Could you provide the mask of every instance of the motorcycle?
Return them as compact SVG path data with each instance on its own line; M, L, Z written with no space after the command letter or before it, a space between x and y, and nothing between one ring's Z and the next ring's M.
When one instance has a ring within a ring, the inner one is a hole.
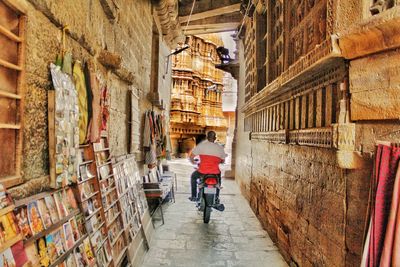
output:
M203 219L204 223L209 223L212 209L213 208L220 211L224 211L225 208L224 205L219 203L219 199L217 197L217 190L220 190L221 188L219 175L213 174L204 174L201 178L197 180L197 200L196 205L200 211L203 211Z

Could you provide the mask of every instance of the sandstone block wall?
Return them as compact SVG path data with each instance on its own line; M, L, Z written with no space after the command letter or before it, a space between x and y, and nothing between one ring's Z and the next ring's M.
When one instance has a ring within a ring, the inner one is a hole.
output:
M140 99L139 103L140 117L146 109L151 108L151 103L146 99L150 89L153 17L151 2L146 0L121 0L111 11L103 8L102 0L83 0L65 1L43 0L20 0L28 6L28 19L26 37L26 85L24 125L23 171L26 183L11 190L16 197L24 197L44 189L48 186L46 176L49 172L47 102L47 91L53 88L49 74L49 64L54 61L61 48L61 30L63 26L68 26L69 30L66 40L66 48L72 52L74 58L83 61L90 59L94 61L110 92L110 116L109 131L112 153L117 156L123 154L128 153L130 128L129 124L131 108L129 99L129 90L135 88L138 92ZM122 57L122 68L125 73L130 73L134 76L130 81L105 67L96 60L97 55L103 48ZM165 85L165 90L169 90L169 85Z
M341 36L346 35L351 40L361 42L360 47L377 47L373 53L354 49L355 58L347 58L351 122L355 124L355 150L364 156L366 164L362 168L352 170L339 168L337 160L336 149L273 143L249 139L250 132L244 130L244 113L239 112L238 119L236 150L236 180L260 220L280 249L286 260L300 266L359 266L363 243L363 235L368 199L373 156L376 141L398 141L400 137L399 84L400 74L398 70L399 61L399 48L384 48L396 35L390 36L387 31L377 37L374 45L369 46L368 35L376 33L376 28L381 28L380 24L399 18L400 10L398 6L379 16L372 17L369 11L370 1L334 1L336 18L334 30L339 36L339 45ZM239 81L238 110L243 109L246 71L241 67ZM243 44L240 48L242 67L245 61ZM358 30L363 34L357 39ZM390 42L391 46L400 43ZM393 24L388 23L387 29Z

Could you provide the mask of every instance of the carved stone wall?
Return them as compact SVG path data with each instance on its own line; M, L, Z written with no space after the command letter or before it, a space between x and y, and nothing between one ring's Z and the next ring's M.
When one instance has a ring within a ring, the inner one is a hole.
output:
M173 77L172 88L170 119L171 123L170 126L173 149L176 155L179 151L177 147L182 140L194 138L197 136L205 134L206 131L211 130L216 131L220 142L225 142L227 125L226 120L222 112L223 72L214 66L220 61L216 51L217 47L222 45L222 41L215 36L211 35L200 38L196 36L191 36L187 37L187 43L190 47L177 55L172 57L172 79Z
M239 93L239 106L237 147L241 149L236 155L236 179L251 206L281 250L286 260L296 266L360 266L363 237L371 168L371 157L377 140L394 141L400 137L398 83L400 76L398 71L400 48L400 7L398 1L312 0L276 1L265 1L266 11L264 15L268 25L266 67L267 85L261 90L257 90L256 84L261 74L254 66L254 52L263 46L253 42L258 19L263 10L256 7L257 14L246 19L246 31L241 49L243 67L240 72L239 82L246 93ZM283 34L280 36L279 23L281 18L280 3L283 3ZM376 4L383 5L379 12L370 14ZM279 45L283 39L283 58ZM279 66L282 59L283 63L282 72Z
M246 116L245 120L250 130L255 133L264 132L271 133L267 135L257 135L252 134L252 139L262 138L262 140L268 141L267 136L271 136L271 141L276 142L276 136L274 132L285 130L288 131L289 138L280 140L284 143L320 146L325 147L334 147L333 134L333 124L338 123L339 113L339 102L341 95L339 84L343 82L347 76L346 67L344 61L339 61L325 70L312 76L293 84L286 92L271 99L260 103L258 106L254 107L256 111Z

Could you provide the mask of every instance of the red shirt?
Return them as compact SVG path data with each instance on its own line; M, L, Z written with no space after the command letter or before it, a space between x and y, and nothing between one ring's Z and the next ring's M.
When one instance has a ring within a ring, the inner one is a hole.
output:
M219 165L223 160L226 156L223 147L215 143L207 141L203 141L197 146L193 150L191 154L200 156L200 162L198 171L203 174L220 174Z

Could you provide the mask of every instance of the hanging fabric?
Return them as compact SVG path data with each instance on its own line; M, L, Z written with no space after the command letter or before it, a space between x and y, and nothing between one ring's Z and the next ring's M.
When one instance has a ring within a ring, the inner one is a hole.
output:
M88 108L89 122L87 136L87 140L93 143L98 142L100 138L102 117L101 114L101 94L100 90L99 81L95 73L93 64L87 63L85 65L85 77L87 86L88 98Z
M101 112L101 119L100 132L102 131L106 131L107 129L107 125L110 114L109 111L109 98L107 86L104 84L101 88L101 96L100 100Z
M73 75L76 89L78 94L79 116L79 144L84 144L86 141L87 132L88 124L88 110L87 95L85 79L84 75L80 61L76 61L73 67Z
M374 174L371 183L371 189L372 196L369 198L372 200L370 214L369 223L362 262L362 266L375 267L379 267L382 259L382 264L390 264L381 266L391 266L389 258L392 258L392 253L388 253L386 250L392 251L393 241L390 237L386 238L388 231L393 233L393 225L389 219L389 215L394 212L396 214L390 217L397 216L396 209L392 210L393 208L392 201L394 197L396 173L398 172L398 165L400 157L400 149L396 147L379 144L376 149L375 158ZM397 239L395 235L394 240ZM385 246L385 252L383 252Z
M400 193L400 167L397 168L397 173L395 178L394 187L389 217L387 226L386 231L380 264L381 267L400 266L400 257L394 252L396 251L400 254L400 228L399 230L400 224L399 203ZM397 245L395 239L397 236ZM391 259L393 254L393 260ZM398 233L396 234L396 229Z

